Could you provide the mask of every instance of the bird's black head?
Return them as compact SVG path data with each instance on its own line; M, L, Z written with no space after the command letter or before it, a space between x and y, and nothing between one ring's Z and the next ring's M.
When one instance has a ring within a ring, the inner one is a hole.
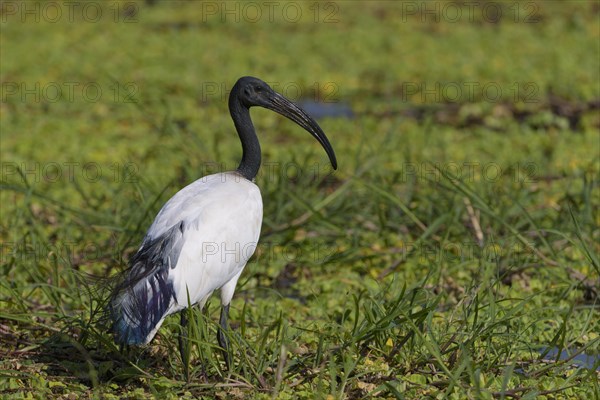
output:
M276 93L267 83L257 78L247 76L239 79L235 85L233 90L237 89L238 99L245 107L249 108L253 106L259 106L267 108L271 104Z
M325 150L334 169L337 169L337 160L333 149L328 139L316 121L303 110L292 102L280 94L276 92L265 82L255 77L246 76L239 79L231 90L229 102L231 111L233 110L232 105L237 102L247 109L254 106L258 106L272 110L288 118L305 129L314 137L318 140Z

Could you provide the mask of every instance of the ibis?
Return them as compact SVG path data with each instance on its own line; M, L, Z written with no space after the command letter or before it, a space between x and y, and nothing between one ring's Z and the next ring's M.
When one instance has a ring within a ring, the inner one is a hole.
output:
M122 346L147 344L153 339L167 316L197 304L202 309L213 291L220 290L221 309L217 339L225 357L225 363L229 366L227 336L229 307L240 275L256 248L261 230L263 207L260 191L254 180L261 165L261 149L249 112L250 107L258 106L274 111L288 118L309 132L324 147L333 168L337 168L336 156L328 139L315 120L303 110L258 78L242 77L235 84L230 93L228 107L242 146L242 158L237 170L213 174L200 178L182 189L166 202L158 213L126 270L119 276L108 299L107 309L115 342ZM187 340L184 329L188 329L186 312L182 312L179 350L186 369Z

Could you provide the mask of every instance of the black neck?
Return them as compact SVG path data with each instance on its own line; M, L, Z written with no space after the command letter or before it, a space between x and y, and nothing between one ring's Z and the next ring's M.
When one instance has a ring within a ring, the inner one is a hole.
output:
M238 172L248 180L252 180L257 175L261 162L261 148L251 120L248 107L244 106L240 101L236 93L232 92L229 99L229 107L231 116L233 120L242 145L243 151L242 159L237 169Z

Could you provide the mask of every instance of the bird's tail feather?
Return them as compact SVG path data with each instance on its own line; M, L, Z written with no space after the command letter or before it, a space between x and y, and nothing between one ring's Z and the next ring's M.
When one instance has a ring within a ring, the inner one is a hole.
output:
M131 260L131 267L122 273L116 280L108 306L107 313L112 323L111 330L115 336L115 341L121 344L132 345L148 343L153 337L166 315L170 313L176 301L172 284L168 279L170 270L175 267L183 244L184 225L181 223L174 226L162 235L152 239L146 237L141 247Z
M115 337L115 342L130 345L145 344L149 342L167 314L174 301L171 283L166 282L165 275L158 272L134 283L125 279L121 285L121 289L114 292L112 301L109 306L111 317L113 324L111 329Z

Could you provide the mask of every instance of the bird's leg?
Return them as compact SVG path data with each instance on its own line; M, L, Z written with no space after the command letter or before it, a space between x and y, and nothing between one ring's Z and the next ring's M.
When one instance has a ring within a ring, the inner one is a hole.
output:
M189 309L184 309L180 314L180 330L178 340L179 338L179 349L183 365L184 374L187 382L189 382L189 363L190 351L189 334L188 317L187 313L191 310Z
M226 366L228 370L230 369L229 346L229 342L224 331L228 331L228 322L227 324L229 309L229 304L222 306L220 317L219 326L217 337L218 342L222 349L224 358L226 363Z

